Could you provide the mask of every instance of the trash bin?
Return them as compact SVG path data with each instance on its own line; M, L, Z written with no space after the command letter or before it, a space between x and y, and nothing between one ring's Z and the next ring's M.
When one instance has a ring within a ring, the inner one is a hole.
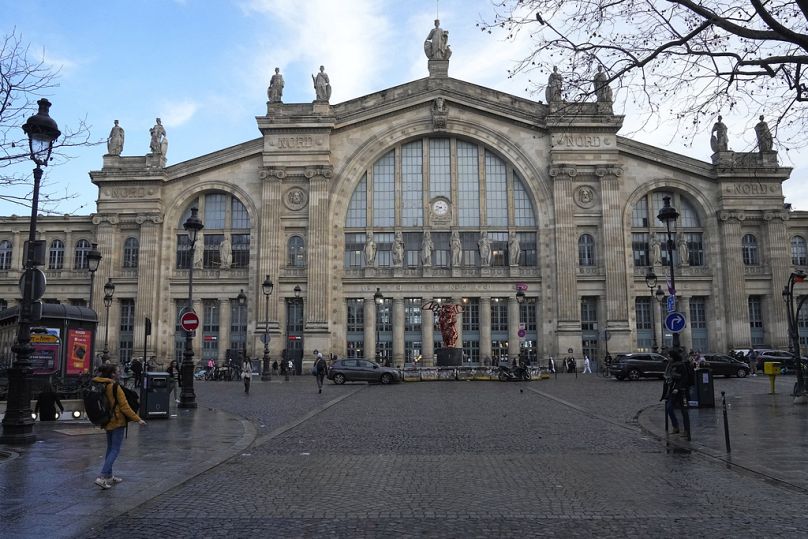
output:
M171 378L167 372L146 372L143 376L143 380L141 391L140 416L143 418L168 418L171 388L170 384Z
M715 407L715 401L713 375L710 369L703 368L695 369L695 381L696 395L699 408L706 407Z

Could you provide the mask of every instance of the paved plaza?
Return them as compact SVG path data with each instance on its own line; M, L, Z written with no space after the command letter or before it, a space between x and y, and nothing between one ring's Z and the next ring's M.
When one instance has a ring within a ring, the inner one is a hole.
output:
M804 537L808 529L807 407L794 407L786 395L793 378L781 377L776 395L769 395L767 378L716 379L717 409L693 409L693 441L665 435L659 381L619 382L594 375L562 375L555 379L522 383L480 382L420 382L392 386L328 384L320 396L310 375L254 384L248 397L237 382L205 382L196 384L200 407L166 420L151 420L146 428L132 426L115 470L126 481L105 492L93 485L104 449L104 437L83 424L62 422L50 427L37 427L38 442L29 447L0 447L15 454L0 461L0 511L5 537L561 537ZM727 392L732 453L726 453L720 401L720 390Z

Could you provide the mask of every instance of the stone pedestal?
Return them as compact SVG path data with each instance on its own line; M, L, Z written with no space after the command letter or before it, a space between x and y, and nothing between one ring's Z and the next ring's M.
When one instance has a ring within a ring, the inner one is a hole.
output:
M448 72L449 60L428 60L428 68L430 77L448 77Z
M462 348L440 348L436 350L436 366L440 367L443 366L461 366L462 362L463 352Z

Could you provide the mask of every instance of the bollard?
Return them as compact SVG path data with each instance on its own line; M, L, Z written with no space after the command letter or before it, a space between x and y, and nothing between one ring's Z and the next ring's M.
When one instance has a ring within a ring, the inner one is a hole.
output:
M730 439L729 433L728 422L727 406L725 396L725 392L721 390L723 412L724 426L724 430L726 450L727 454L731 452Z

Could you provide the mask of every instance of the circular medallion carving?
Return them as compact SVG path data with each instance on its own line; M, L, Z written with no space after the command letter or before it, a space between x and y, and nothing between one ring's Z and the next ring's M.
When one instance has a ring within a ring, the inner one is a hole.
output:
M591 186L585 185L584 186L580 186L575 190L574 197L575 202L579 207L584 208L590 208L594 206L595 202L595 191Z
M295 187L288 190L283 198L285 205L291 210L296 211L306 207L308 200L307 194L304 190Z

